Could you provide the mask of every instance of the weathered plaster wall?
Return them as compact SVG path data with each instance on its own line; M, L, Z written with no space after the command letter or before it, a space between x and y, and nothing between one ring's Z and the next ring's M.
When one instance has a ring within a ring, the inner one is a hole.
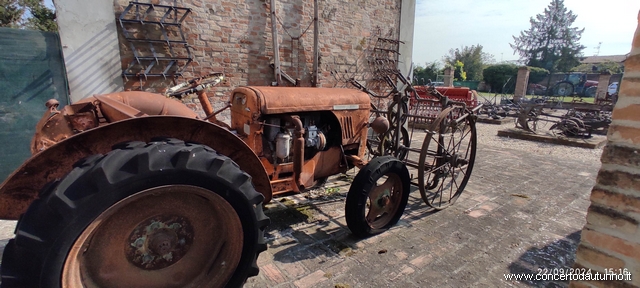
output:
M413 41L415 18L415 10L416 0L402 0L399 35L400 35L399 40L405 42L400 47L399 54L400 52L399 67L400 71L406 76L410 76L412 73L412 59ZM408 78L412 80L412 77Z
M72 102L94 94L103 94L118 91L122 91L123 87L117 33L112 3L105 0L57 0L55 4L60 37L66 68L69 85L70 98Z

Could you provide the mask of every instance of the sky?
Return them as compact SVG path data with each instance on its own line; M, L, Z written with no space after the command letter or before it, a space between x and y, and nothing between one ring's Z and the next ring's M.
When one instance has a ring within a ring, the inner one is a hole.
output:
M414 32L413 63L424 66L426 62L440 61L452 49L479 44L483 46L483 51L493 55L496 62L518 60L509 44L514 42L512 36L530 28L529 19L543 12L552 0L417 0ZM580 43L586 47L583 51L584 56L601 55L623 55L630 51L631 43L637 24L637 19L640 8L640 0L609 0L603 1L587 0L564 0L565 6L578 16L573 27L585 28ZM53 8L52 0L45 0L46 5Z
M483 52L492 54L496 62L518 60L518 56L509 45L513 40L512 36L530 28L529 18L542 13L552 0L417 0L414 34L413 63L424 66L426 62L441 61L450 49L479 44L483 46ZM601 55L623 55L630 52L632 39L638 22L638 14L640 10L640 0L609 0L605 1L565 0L564 6L578 16L572 27L585 28L580 43L586 47L583 51L584 56Z

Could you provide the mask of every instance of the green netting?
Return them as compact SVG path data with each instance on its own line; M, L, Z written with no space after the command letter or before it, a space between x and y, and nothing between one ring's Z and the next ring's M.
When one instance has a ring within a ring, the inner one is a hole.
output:
M471 89L472 90L477 90L480 81L453 81L453 85L456 87L467 87Z
M66 76L59 37L57 33L4 28L0 28L0 180L3 180L30 156L30 142L35 130L35 126L46 109L44 103L49 99L58 99L61 107L69 103Z

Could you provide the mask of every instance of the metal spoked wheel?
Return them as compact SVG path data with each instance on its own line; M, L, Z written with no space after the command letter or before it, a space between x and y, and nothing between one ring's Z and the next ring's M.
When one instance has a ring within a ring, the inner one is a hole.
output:
M408 150L396 147L396 129L394 128L388 131L381 140L381 143L378 147L378 151L379 155L390 155L395 156L398 160L403 160L406 158ZM405 147L410 147L410 143L409 134L406 128L402 127L400 129L401 133L400 134L399 144Z
M390 125L391 129L392 129L398 125L402 126L406 123L407 119L408 111L408 106L406 102L402 101L393 101L390 105L388 109L388 117L387 115ZM398 107L400 107L400 111L401 115L400 119L398 119Z
M546 126L547 120L545 116L543 120L542 106L538 105L531 105L526 107L525 107L520 111L516 120L518 125L525 130L535 133L539 128L543 128Z
M234 273L242 255L243 241L242 224L234 209L224 198L204 188L182 185L170 185L146 190L124 199L110 207L100 215L85 229L72 246L64 265L62 276L62 287L186 287L192 285L201 285L208 286L217 283L226 283Z
M584 135L587 130L585 124L581 119L574 117L570 117L561 120L557 123L550 127L550 130L559 130L563 135L575 137L576 136Z
M446 208L455 202L463 191L470 177L474 165L477 145L477 139L474 115L468 115L462 107L451 107L443 110L433 123L423 143L418 165L418 182L421 195L426 204L438 210Z
M374 131L373 127L368 127L367 139L366 146L367 147L366 154L366 159L370 160L374 157L380 156L379 150L380 150L379 146L384 135L381 134ZM375 118L382 116L382 114L375 105L371 102L371 111L369 119L369 123L373 122Z

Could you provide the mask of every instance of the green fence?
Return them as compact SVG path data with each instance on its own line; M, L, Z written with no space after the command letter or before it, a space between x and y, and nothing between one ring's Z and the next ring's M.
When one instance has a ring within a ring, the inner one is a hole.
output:
M472 90L477 90L480 81L453 81L454 88L455 87L467 87L471 89Z
M35 126L46 110L44 103L49 99L58 99L61 107L68 103L68 91L65 71L59 37L57 33L4 28L0 28L0 153L0 181L2 181L25 160L30 157L30 143L35 130Z

